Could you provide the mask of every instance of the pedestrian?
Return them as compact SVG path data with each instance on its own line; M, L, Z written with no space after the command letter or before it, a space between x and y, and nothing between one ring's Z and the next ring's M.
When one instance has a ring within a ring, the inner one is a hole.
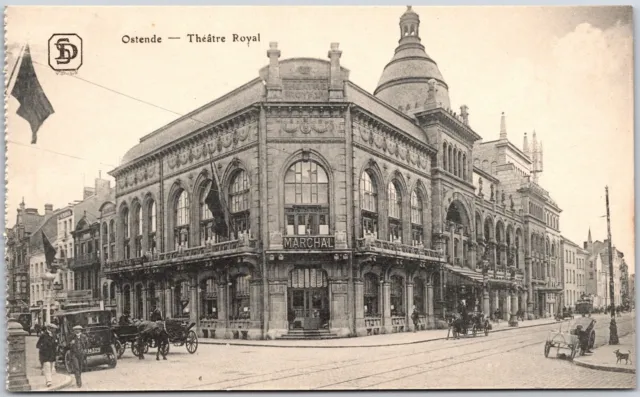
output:
M154 322L158 321L162 321L162 315L160 311L157 307L158 306L154 306L150 318L150 320Z
M417 310L418 309L414 307L411 317L414 327L414 332L417 332L418 326L419 314Z
M44 375L47 387L50 387L52 383L52 372L56 359L57 343L54 335L54 331L57 327L53 324L48 324L45 331L40 336L36 345L39 350L39 358Z
M83 332L83 326L77 325L73 327L74 334L73 332L70 344L72 371L74 373L77 387L81 387L82 383L81 374L84 366L85 358L85 351L88 344L88 340L86 336Z

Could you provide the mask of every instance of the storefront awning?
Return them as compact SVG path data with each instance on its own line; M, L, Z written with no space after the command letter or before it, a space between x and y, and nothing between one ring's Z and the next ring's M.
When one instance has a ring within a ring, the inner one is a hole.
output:
M459 267L449 265L445 265L445 269L454 274L460 276L469 280L473 282L479 283L483 283L483 275L480 273L473 270L467 268Z

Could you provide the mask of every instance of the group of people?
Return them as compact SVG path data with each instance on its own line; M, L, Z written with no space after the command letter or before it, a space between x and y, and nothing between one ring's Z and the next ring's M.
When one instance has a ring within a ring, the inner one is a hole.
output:
M55 372L55 365L59 342L57 336L57 332L58 326L52 323L46 325L45 329L39 337L36 346L39 351L39 359L41 364L42 372L45 377L46 387L51 387L52 383L52 377ZM85 351L88 345L87 337L82 326L77 325L73 327L73 333L69 343L69 349L71 353L71 368L76 380L77 387L82 387L81 375L85 360Z

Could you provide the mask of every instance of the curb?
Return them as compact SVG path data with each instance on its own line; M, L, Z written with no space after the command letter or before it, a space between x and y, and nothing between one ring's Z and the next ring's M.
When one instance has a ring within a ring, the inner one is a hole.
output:
M200 338L198 342L202 344L230 346L255 347L286 348L320 348L324 349L347 348L364 348L383 347L407 345L424 343L442 340L447 340L446 336L437 338L407 342L371 345L337 345L333 346L311 345L291 345L269 344L261 344L248 342L246 343L231 343L220 341L221 342L213 341L204 341ZM550 322L541 324L512 327L507 327L490 331L490 334L498 332L503 332L549 325L557 323L555 320Z
M594 364L581 361L574 358L573 363L578 366L596 370L611 372L626 373L635 374L637 369L631 368L617 367L601 364Z
M58 374L65 377L66 379L65 381L61 383L48 388L46 388L31 390L33 392L44 392L59 391L66 388L72 384L74 380L71 376L60 374Z

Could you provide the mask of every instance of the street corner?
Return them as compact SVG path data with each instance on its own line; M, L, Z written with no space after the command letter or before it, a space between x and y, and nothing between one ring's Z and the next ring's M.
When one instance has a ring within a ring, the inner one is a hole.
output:
M596 370L612 372L629 373L636 374L635 333L621 337L618 345L603 345L599 347L591 354L575 358L574 362L576 365Z
M32 388L32 392L42 392L61 391L67 388L74 383L73 377L66 374L55 373L52 378L52 385L47 388L44 376L38 377L29 377L29 382Z

